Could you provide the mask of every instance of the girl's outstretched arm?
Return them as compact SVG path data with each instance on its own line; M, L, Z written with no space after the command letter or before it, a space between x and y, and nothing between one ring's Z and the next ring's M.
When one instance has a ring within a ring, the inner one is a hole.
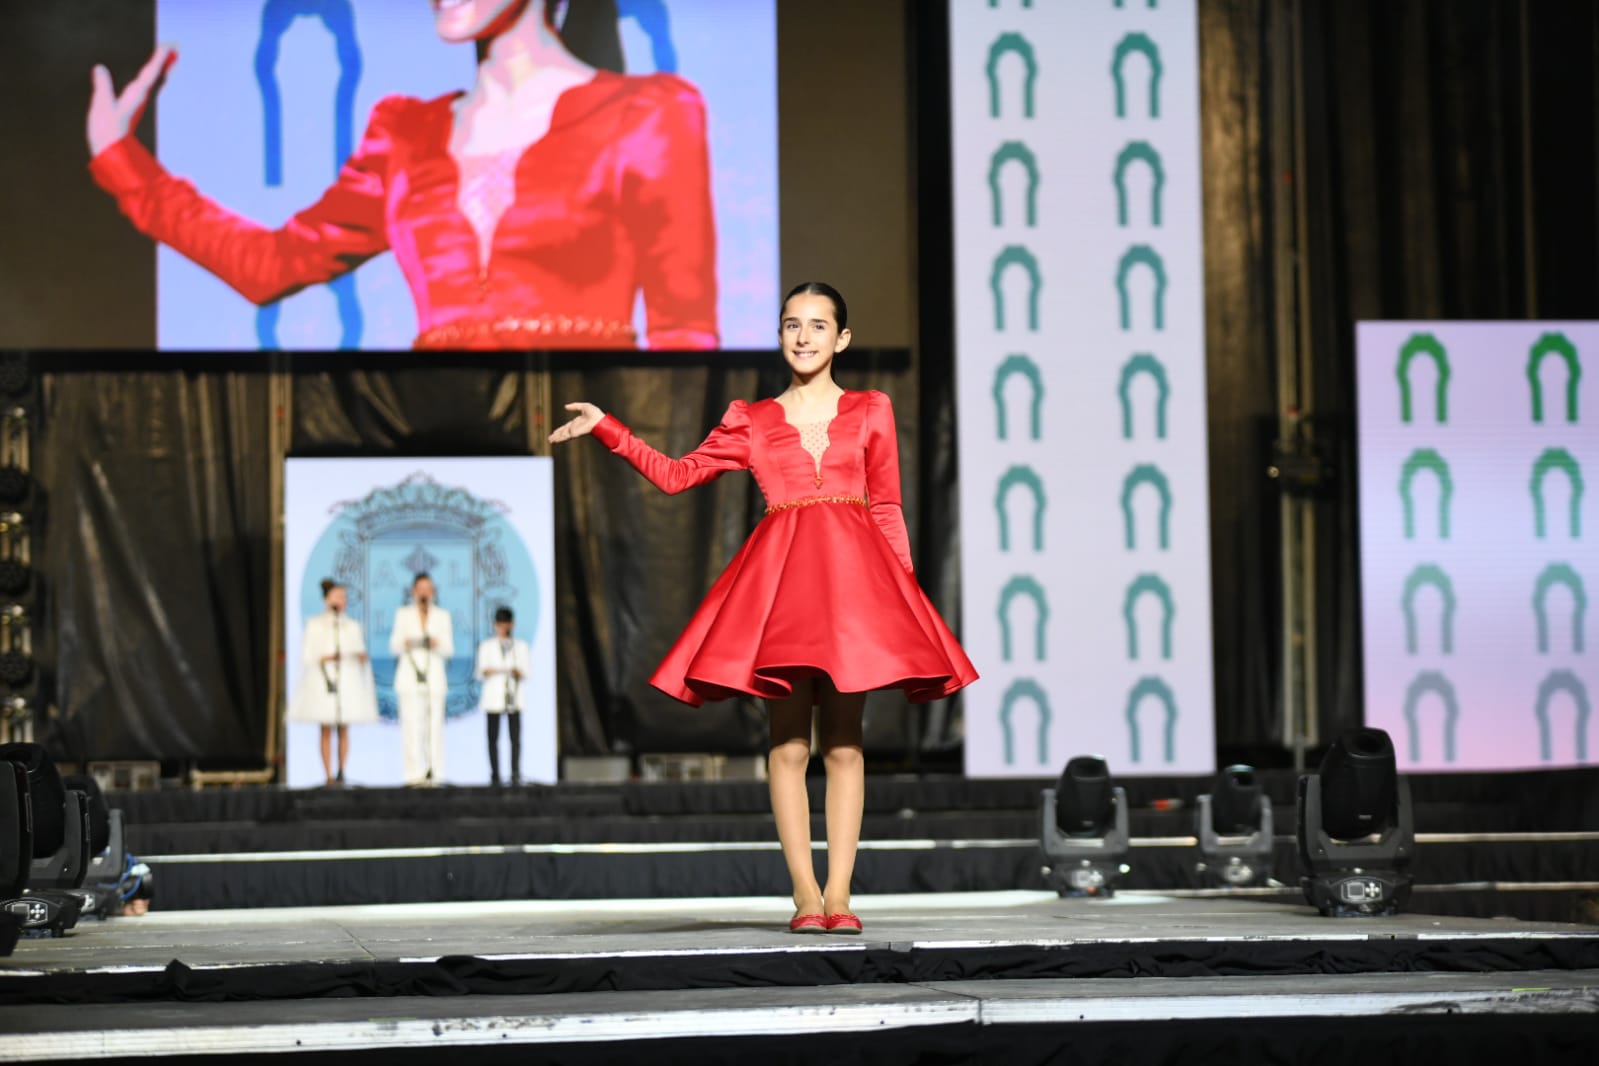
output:
M576 412L576 416L549 437L552 444L591 434L613 452L623 457L663 492L674 494L707 482L728 471L747 469L749 465L751 427L746 402L733 401L721 422L697 449L680 459L673 459L653 448L633 434L627 426L592 404L578 403L565 405L567 410Z

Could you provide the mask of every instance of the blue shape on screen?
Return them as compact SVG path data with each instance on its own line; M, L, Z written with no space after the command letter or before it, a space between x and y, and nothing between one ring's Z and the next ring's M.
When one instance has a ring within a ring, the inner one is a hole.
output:
M347 273L327 283L335 297L341 328L339 350L359 349L364 320L354 275ZM264 351L279 350L281 345L276 332L280 316L281 302L275 302L258 308L256 315L256 331L259 348Z
M668 12L664 0L618 0L617 9L619 18L632 18L651 42L653 63L657 72L676 73L678 69L678 59L676 49L671 37Z
M282 108L276 70L281 40L294 20L301 17L318 18L333 37L339 70L335 101L335 135L333 170L335 176L353 150L354 99L362 70L362 60L350 0L265 0L262 10L260 36L255 56L255 74L261 94L263 111L265 183L272 188L282 183Z
M264 183L269 187L281 186L283 167L282 105L277 73L279 50L282 38L296 18L305 17L318 18L333 37L339 72L335 93L333 171L335 177L353 151L354 101L362 70L362 59L350 0L265 0L262 9L260 35L255 56L255 74L262 100L264 143ZM340 349L358 349L364 320L353 276L348 273L328 284L335 296L341 328ZM275 303L257 308L256 329L259 348L272 351L280 347L276 332L281 308Z
M274 351L280 348L276 333L277 325L282 305L276 302L258 307L256 314L256 334L259 348L264 351Z
M364 321L358 291L353 273L348 273L328 283L335 296L341 328L340 349L350 350L359 349Z

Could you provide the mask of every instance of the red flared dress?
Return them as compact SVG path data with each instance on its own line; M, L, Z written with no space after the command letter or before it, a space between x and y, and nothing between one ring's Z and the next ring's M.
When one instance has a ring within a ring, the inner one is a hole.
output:
M640 440L609 414L594 429L592 434L666 493L677 493L735 470L750 470L768 503L766 515L718 579L650 681L653 686L690 705L744 694L773 699L790 695L794 679L826 675L841 692L899 688L915 703L946 696L978 679L971 662L915 580L901 502L896 430L890 401L884 393L851 391L840 397L836 416L822 428L806 427L814 438L825 432L825 448L816 459L777 401L735 401L703 444L683 459L671 459Z

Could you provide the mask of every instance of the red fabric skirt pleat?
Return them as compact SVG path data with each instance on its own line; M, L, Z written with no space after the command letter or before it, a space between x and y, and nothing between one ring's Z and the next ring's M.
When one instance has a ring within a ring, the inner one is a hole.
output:
M651 685L692 706L743 694L777 699L791 694L795 679L825 675L843 693L899 687L913 703L947 696L978 678L971 662L911 574L907 573L864 507L850 504L829 503L791 508L766 517L722 573L653 676Z

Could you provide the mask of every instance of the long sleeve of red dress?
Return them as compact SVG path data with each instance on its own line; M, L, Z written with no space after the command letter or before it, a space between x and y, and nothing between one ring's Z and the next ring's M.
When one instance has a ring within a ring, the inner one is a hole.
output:
M333 184L315 204L297 213L281 227L272 229L235 214L200 193L191 183L171 175L132 135L121 140L90 160L91 177L115 197L120 209L141 232L169 246L220 278L252 303L267 304L309 286L338 277L388 248L385 218L385 184L394 113L402 99L393 96L378 103L362 141Z
M904 519L898 453L897 431L891 402L887 395L874 390L869 393L869 405L866 417L866 476L870 514L908 573L914 574L907 527Z
M625 459L658 488L669 494L675 494L710 481L726 472L746 469L750 466L751 425L746 402L734 401L727 410L721 422L697 449L680 459L672 459L635 436L628 427L609 413L592 429L592 435L613 452Z
M646 309L648 348L655 350L714 348L718 344L716 239L704 102L699 93L685 81L661 77L658 92L664 99L640 103L642 117L632 124L623 155L623 209L636 249L640 285Z

